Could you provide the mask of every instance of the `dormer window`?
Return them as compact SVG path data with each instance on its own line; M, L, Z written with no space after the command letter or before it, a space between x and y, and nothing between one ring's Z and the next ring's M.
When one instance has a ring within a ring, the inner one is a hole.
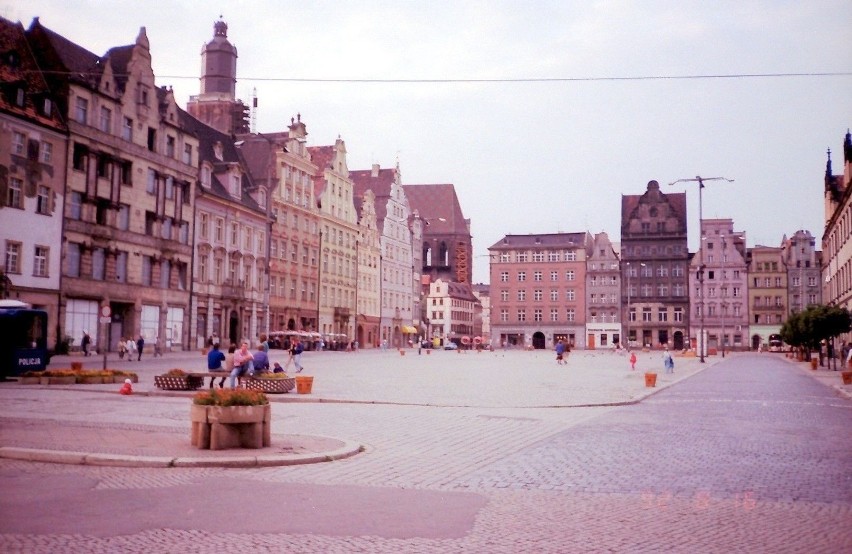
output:
M52 114L52 103L51 99L47 98L45 98L43 104L43 111L44 115L50 117Z
M209 189L211 185L212 175L211 167L204 165L201 170L201 182L202 186Z
M215 158L220 161L223 161L223 147L222 143L217 141L214 145L213 148Z
M231 175L230 184L230 194L234 197L238 198L241 196L240 189L240 175Z
M25 93L23 88L19 88L16 92L16 105L20 107L23 107L25 102Z

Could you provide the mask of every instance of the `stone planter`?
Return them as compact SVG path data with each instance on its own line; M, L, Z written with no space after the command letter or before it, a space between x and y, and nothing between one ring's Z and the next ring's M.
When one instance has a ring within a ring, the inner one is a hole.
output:
M155 376L155 386L164 390L195 390L201 387L203 383L203 378L189 375L182 376L164 375Z
M841 374L842 381L844 385L852 385L852 371L842 371Z
M98 375L98 376L87 375L85 376L80 376L78 380L79 384L104 384L104 378Z
M232 448L259 448L271 446L271 408L270 404L255 406L201 406L192 404L190 415L192 425L191 440L192 445L202 449L218 450Z
M19 378L19 383L26 385L40 384L42 377L38 376L23 376Z
M52 385L67 385L76 384L76 376L50 376L46 378L48 380L47 384Z
M296 379L292 377L291 378L281 379L249 378L243 379L243 383L246 388L252 390L258 390L267 393L275 394L286 393L294 389L296 385Z
M644 374L645 380L645 386L648 387L655 387L657 376L657 374L652 372L647 372Z

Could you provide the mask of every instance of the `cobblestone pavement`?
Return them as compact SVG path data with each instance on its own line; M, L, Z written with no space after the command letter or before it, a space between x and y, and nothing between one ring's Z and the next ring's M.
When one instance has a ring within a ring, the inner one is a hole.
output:
M478 391L480 385L466 376L453 394L468 406L448 406L438 389L427 388L421 397L436 405L287 402L273 404L273 433L295 432L356 439L367 447L365 453L331 463L256 469L136 469L43 464L0 459L0 552L513 552L849 552L852 548L852 443L849 439L852 402L812 378L804 367L776 356L743 354L710 361L712 366L633 405L547 409L552 397L546 383L594 373L594 368L615 365L601 356L574 357L567 373L558 374L549 359L511 352L490 362L491 374L514 376L512 387L525 390L524 396ZM186 399L167 396L133 397L134 403L117 402L103 393L0 387L0 426L18 419L77 422L107 431L118 424L186 428ZM587 396L624 400L621 382L633 379L621 366L621 374L590 376L596 384ZM380 358L365 352L362 372L384 375ZM428 360L455 360L454 354L436 352ZM387 394L397 401L415 393L405 390ZM677 377L693 362L678 358ZM392 386L403 389L408 380L393 375ZM439 369L451 376L467 366ZM471 360L472 373L488 374ZM616 384L607 398L607 380Z

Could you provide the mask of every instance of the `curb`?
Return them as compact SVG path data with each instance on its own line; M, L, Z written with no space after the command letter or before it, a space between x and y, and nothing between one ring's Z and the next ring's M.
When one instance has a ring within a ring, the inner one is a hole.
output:
M75 452L31 448L9 447L0 447L0 459L8 459L33 462L112 467L157 468L189 468L212 467L234 468L273 467L309 464L328 462L347 458L364 451L363 445L350 441L343 441L344 445L340 448L322 453L306 454L244 456L196 457L142 456L116 454Z

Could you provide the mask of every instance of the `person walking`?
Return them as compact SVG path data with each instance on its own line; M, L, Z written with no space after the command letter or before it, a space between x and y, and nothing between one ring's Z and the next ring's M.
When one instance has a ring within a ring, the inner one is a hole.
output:
M663 357L664 365L666 374L673 373L674 364L673 357L667 347L664 352Z
M637 361L637 358L635 352L631 352L631 354L629 360L631 366L631 370L635 370L635 365Z
M136 342L136 347L138 354L137 361L141 361L141 358L145 342L143 337L140 333L139 337Z
M118 345L118 352L120 360L123 360L126 353L127 352L126 347L126 341L125 337L122 337L119 342Z
M91 338L87 331L83 330L83 336L81 341L81 345L83 352L84 356L87 357L90 355L89 349L91 342Z
M293 349L293 361L296 368L296 373L302 373L303 367L301 364L301 357L303 350L303 346L301 340L297 340L297 341Z
M136 342L129 336L125 344L127 352L127 357L128 361L133 361L133 357L136 350Z
M565 346L561 338L557 343L555 347L556 357L557 364L560 365L564 363L563 357L565 350Z

